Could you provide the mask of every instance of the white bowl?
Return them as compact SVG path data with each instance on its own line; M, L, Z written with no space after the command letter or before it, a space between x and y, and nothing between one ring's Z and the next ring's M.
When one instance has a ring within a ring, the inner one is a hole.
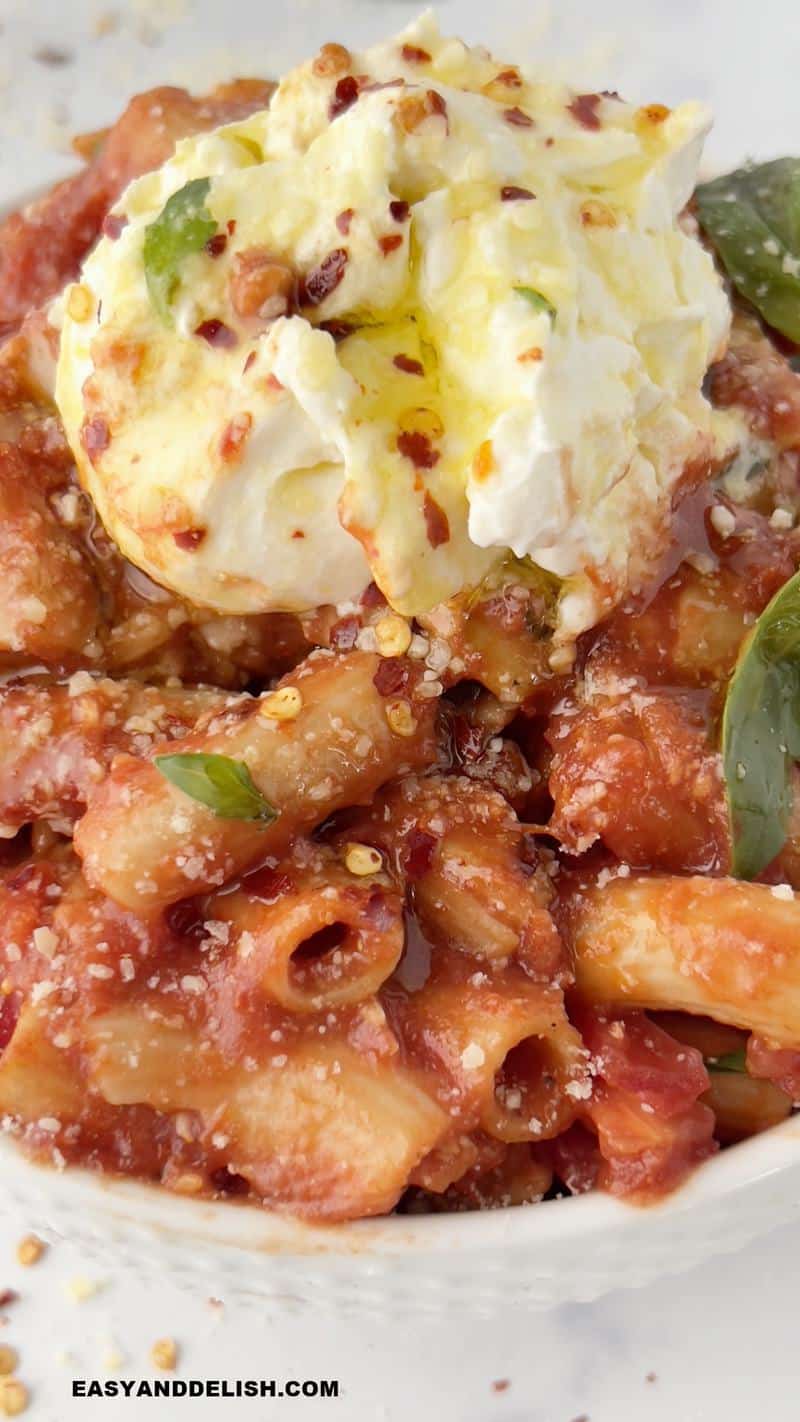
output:
M231 1304L273 1305L276 1311L317 1308L366 1317L490 1315L510 1306L544 1307L574 1301L588 1302L613 1289L647 1284L663 1274L681 1273L717 1253L729 1252L800 1214L800 1120L799 1116L708 1161L677 1191L660 1203L643 1208L627 1205L599 1192L533 1206L457 1215L395 1216L335 1226L311 1225L251 1206L184 1199L160 1188L72 1168L60 1172L31 1163L10 1138L0 1138L0 1211L21 1215L35 1228L63 1236L88 1253L145 1278L165 1275L194 1293L221 1297Z

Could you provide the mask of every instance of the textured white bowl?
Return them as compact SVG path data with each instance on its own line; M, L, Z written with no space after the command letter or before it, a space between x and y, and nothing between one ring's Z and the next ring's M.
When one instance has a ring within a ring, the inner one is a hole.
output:
M75 1169L59 1172L32 1164L10 1138L0 1138L0 1211L23 1216L34 1228L64 1237L115 1269L153 1278L164 1274L194 1293L279 1311L318 1308L364 1317L490 1315L509 1306L540 1307L593 1299L613 1289L647 1284L663 1274L682 1272L716 1253L730 1252L800 1213L800 1121L800 1116L705 1163L677 1193L646 1209L626 1205L600 1193L528 1207L446 1216L398 1216L331 1227L307 1225L282 1215L232 1203L210 1203L178 1197L165 1190Z

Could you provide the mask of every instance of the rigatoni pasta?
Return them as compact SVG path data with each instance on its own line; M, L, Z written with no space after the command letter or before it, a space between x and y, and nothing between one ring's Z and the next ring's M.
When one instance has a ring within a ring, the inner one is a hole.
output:
M284 717L270 697L239 700L170 750L186 754L219 754L247 765L262 792L280 811L270 826L223 819L170 785L150 760L130 759L119 764L99 788L76 833L75 843L89 881L120 903L133 909L143 903L154 911L202 889L217 887L248 866L286 847L295 835L311 829L338 809L369 799L373 792L399 772L430 764L435 754L433 705L430 701L387 698L373 684L379 663L376 657L357 652L341 657L319 650L277 688L291 691L295 715Z
M577 988L586 999L602 1003L697 1013L759 1033L777 1043L795 1045L800 1034L800 962L790 949L800 932L800 907L789 888L692 877L633 876L577 888L570 909L570 936L573 947Z
M314 844L299 842L290 858L246 876L238 890L214 898L214 921L230 927L229 940L239 978L294 1013L312 1012L363 1000L375 993L396 968L404 948L403 902L393 883L378 873L354 877L340 857Z

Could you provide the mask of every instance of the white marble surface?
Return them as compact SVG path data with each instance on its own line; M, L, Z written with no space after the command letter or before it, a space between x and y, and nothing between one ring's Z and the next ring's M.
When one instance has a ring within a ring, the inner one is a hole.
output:
M798 1415L796 1321L800 1230L779 1231L742 1253L651 1288L545 1314L499 1316L490 1324L354 1328L336 1318L254 1317L180 1295L165 1277L144 1285L126 1280L110 1258L101 1271L60 1242L31 1270L15 1264L15 1248L27 1221L0 1221L0 1287L18 1288L21 1298L7 1308L0 1338L20 1351L20 1375L32 1389L31 1416L46 1422L97 1416L108 1422L148 1415L234 1419L338 1419L347 1422L537 1422L749 1422L755 1412L774 1422L794 1422ZM70 170L66 139L72 130L96 127L113 116L125 94L155 82L205 83L233 72L274 72L328 38L358 42L396 27L418 7L390 0L121 0L0 0L0 203ZM693 94L713 101L719 122L709 153L713 165L800 148L800 23L793 0L605 0L563 0L550 6L526 0L443 0L441 22L515 60L525 52L574 74L579 82L669 101ZM339 1401L141 1402L71 1400L71 1377L153 1377L147 1358L153 1340L168 1334L178 1340L181 1377L338 1378ZM104 1284L90 1299L76 1305L64 1287L82 1274ZM44 46L68 56L60 66L41 62ZM123 1358L121 1372L104 1371L111 1351Z
M203 1298L187 1299L161 1278L147 1286L125 1282L109 1259L106 1269L86 1265L68 1244L58 1244L31 1270L10 1264L23 1221L0 1230L0 1284L19 1288L21 1298L9 1307L0 1338L21 1351L20 1374L32 1388L31 1416L38 1422L62 1422L80 1417L115 1422L151 1415L149 1401L72 1401L71 1377L126 1378L154 1377L147 1355L154 1339L171 1334L180 1345L180 1377L338 1378L341 1387L338 1401L184 1401L159 1404L169 1422L189 1412L199 1419L305 1422L324 1417L332 1422L496 1422L745 1422L758 1415L772 1422L794 1422L798 1415L797 1277L800 1266L800 1231L779 1231L744 1252L645 1290L619 1293L591 1305L575 1305L545 1313L500 1315L491 1323L354 1327L332 1317L242 1317ZM78 1305L64 1291L77 1275L104 1282L103 1290ZM110 1348L125 1358L119 1371L104 1370ZM492 1384L505 1379L510 1385L498 1394Z

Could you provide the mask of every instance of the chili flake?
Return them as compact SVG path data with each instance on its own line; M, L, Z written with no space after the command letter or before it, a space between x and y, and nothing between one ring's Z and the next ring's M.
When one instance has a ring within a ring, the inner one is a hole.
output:
M217 258L225 251L228 241L228 237L227 233L218 233L209 238L205 245L205 250L210 257Z
M406 837L405 850L403 857L403 867L407 878L412 880L420 878L430 870L438 841L435 836L428 832L417 828L412 828Z
M406 690L410 675L410 668L408 662L398 656L382 658L373 678L373 684L381 696L394 696Z
M337 82L329 107L329 118L332 123L351 107L357 100L359 96L359 87L357 79L351 75L346 75Z
M431 62L431 57L430 53L421 47L408 44L403 44L401 51L401 55L404 61L411 63L427 63Z
M185 551L193 551L197 549L206 537L207 529L200 527L194 527L187 529L177 531L173 533L173 539L177 547Z
M534 126L534 122L533 118L522 110L517 105L505 110L503 114L504 118L510 125L520 127L529 128Z
M223 431L220 441L220 455L224 461L231 462L238 458L252 428L252 415L248 412L243 412L230 420Z
M569 111L580 125L588 130L598 130L601 125L597 110L602 97L599 93L589 93L576 96L567 107Z
M300 304L314 306L321 304L339 285L343 278L349 257L346 248L337 248L328 253L324 259L300 281Z
M109 213L104 219L101 228L102 234L113 241L117 241L123 230L128 224L128 219L125 215Z
M416 468L430 469L437 463L440 457L439 452L433 448L430 438L419 430L401 431L397 439L397 447L399 452L413 463Z
M420 361L401 353L394 356L393 361L394 366L405 373L418 376L424 376L424 367Z
M503 202L516 201L526 201L535 199L535 194L528 189L514 185L504 185L501 189L501 199Z
M234 331L219 319L211 318L199 324L194 333L197 336L205 340L211 347L221 349L234 347L238 343L238 339Z
M432 548L436 548L449 541L450 537L449 521L446 514L430 493L426 490L423 502L423 514L425 521L428 540Z
M403 239L401 234L388 234L379 238L379 246L384 256L388 255L402 245Z

